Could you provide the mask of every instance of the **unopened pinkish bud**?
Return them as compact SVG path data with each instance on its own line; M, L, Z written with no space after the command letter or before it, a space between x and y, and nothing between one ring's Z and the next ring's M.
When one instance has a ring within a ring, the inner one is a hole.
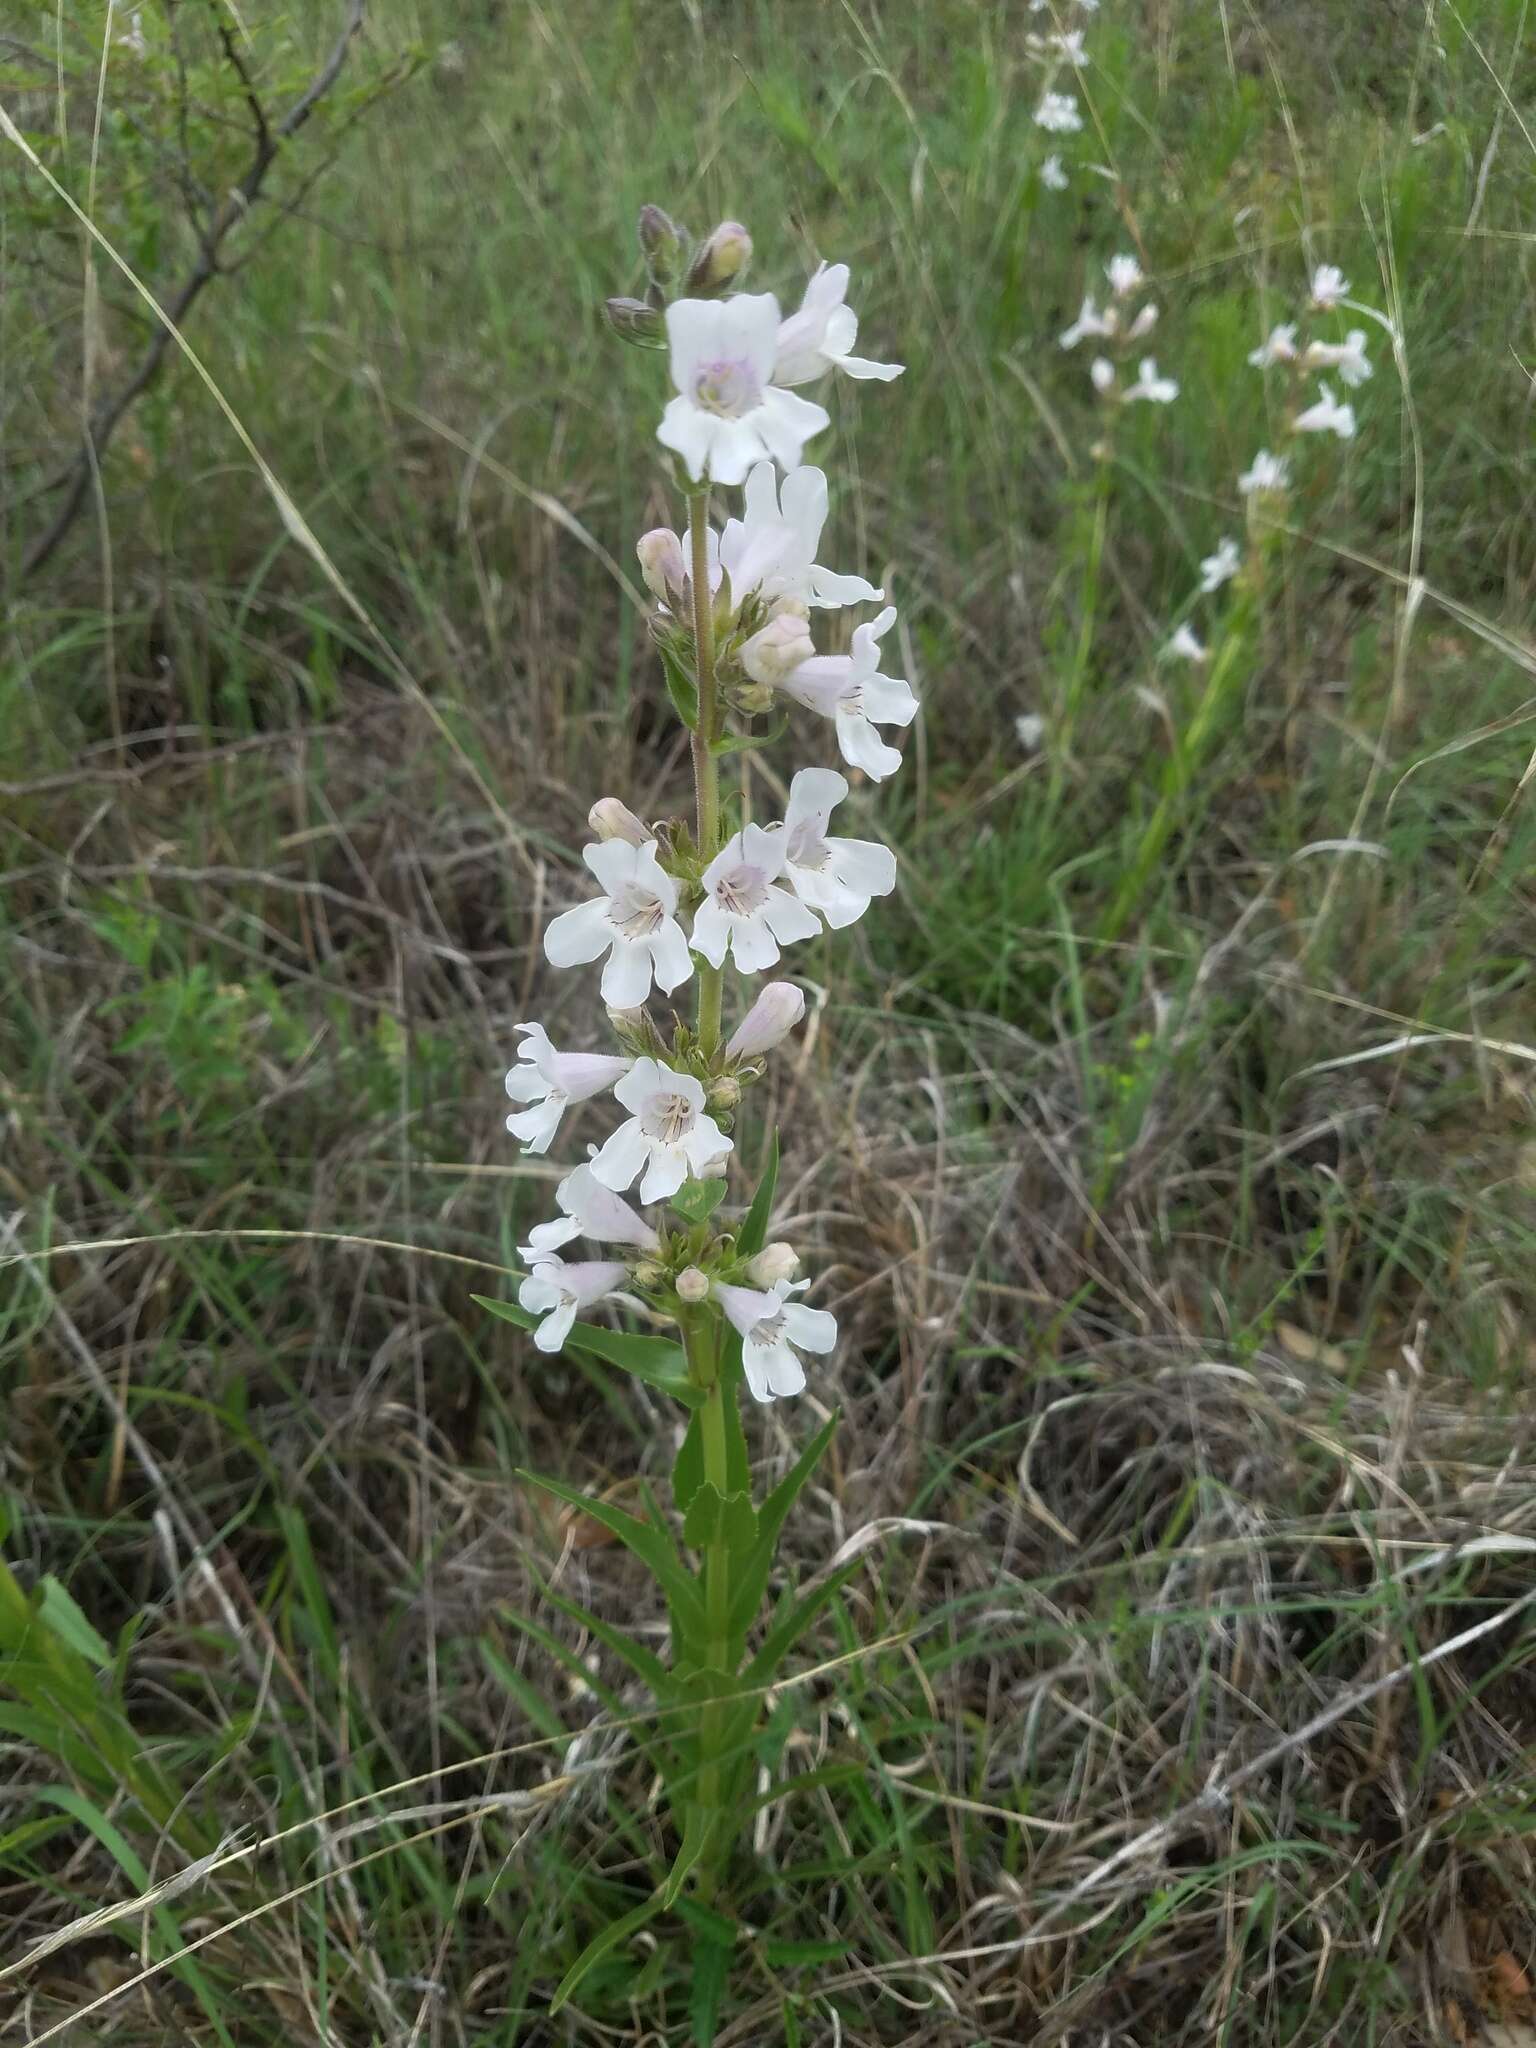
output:
M622 339L643 347L658 348L666 346L662 314L642 301L626 297L611 297L605 301L605 313L611 327Z
M712 293L720 291L737 279L746 268L752 253L752 239L747 229L739 222L725 221L718 225L699 249L687 274L686 289L691 293Z
M696 1266L690 1266L678 1275L675 1284L675 1290L680 1300L689 1304L697 1304L707 1299L710 1291L710 1282L708 1276Z
M785 613L773 619L747 641L740 650L741 665L752 680L770 686L784 683L815 651L806 621L793 613Z
M681 542L676 532L661 528L649 531L637 542L636 551L647 588L662 603L676 606L682 597L687 573Z
M778 1283L792 1278L799 1265L799 1256L791 1245L783 1241L774 1241L749 1261L746 1269L748 1279L755 1288L771 1289Z
M637 223L637 235L651 280L664 287L670 285L681 273L687 260L688 236L659 206L648 204L641 208Z
M804 1015L805 999L801 989L787 982L775 981L765 985L728 1044L727 1053L733 1060L755 1057L774 1049L794 1029Z
M595 802L588 814L589 825L599 841L622 840L637 847L650 843L654 836L639 817L616 797L606 796Z

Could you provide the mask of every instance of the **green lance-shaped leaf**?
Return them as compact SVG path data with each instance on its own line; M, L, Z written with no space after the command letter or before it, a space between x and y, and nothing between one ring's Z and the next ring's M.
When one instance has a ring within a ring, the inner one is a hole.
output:
M737 1573L733 1593L731 1620L733 1629L745 1632L755 1617L767 1583L780 1530L790 1510L826 1450L837 1425L838 1413L834 1413L812 1438L785 1478L768 1495L757 1514L757 1540Z
M670 1199L669 1206L688 1221L696 1224L705 1222L716 1210L725 1196L727 1185L725 1177L706 1179L688 1178Z
M776 1191L780 1159L778 1136L776 1130L771 1140L768 1160L745 1219L736 1237L736 1249L739 1257L751 1257L763 1249Z
M685 1514L683 1534L690 1547L701 1551L723 1539L730 1551L736 1555L754 1549L758 1533L758 1519L748 1494L741 1492L722 1497L714 1485L706 1481L696 1491Z
M691 1646L701 1645L707 1638L707 1620L697 1580L680 1558L670 1536L651 1523L639 1519L607 1503L590 1498L564 1483L523 1470L519 1476L583 1511L612 1534L645 1563L667 1595L677 1633Z
M766 748L777 742L788 729L790 721L787 717L780 720L771 730L761 734L726 734L711 745L711 753L717 756Z
M561 1981L551 2001L550 2014L557 2013L570 1998L590 1970L607 1954L641 1928L663 1909L663 1897L659 1892L601 1931L580 1955Z
M704 1857L716 1825L717 1815L715 1810L694 1799L686 1804L683 1837L678 1853L661 1891L661 1904L670 1908L677 1899L688 1876Z
M671 652L664 646L661 650L668 693L681 720L690 731L697 730L699 714L697 689L694 681Z
M693 1410L701 1405L705 1395L689 1380L683 1349L671 1340L609 1330L577 1321L565 1339L566 1346L589 1354L654 1386ZM491 1313L530 1332L541 1320L516 1304L475 1294L471 1299Z
M740 1681L743 1686L763 1686L771 1683L786 1655L858 1568L859 1560L855 1559L844 1565L804 1595L785 1595L780 1612L756 1654L746 1668Z

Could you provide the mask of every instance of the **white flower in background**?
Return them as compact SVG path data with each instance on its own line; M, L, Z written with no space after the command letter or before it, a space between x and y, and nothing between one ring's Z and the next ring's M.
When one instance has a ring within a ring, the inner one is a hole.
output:
M136 57L143 58L148 55L148 45L143 26L143 14L141 9L134 9L130 16L128 28L117 35L115 40L118 45L127 49Z
M1367 335L1364 330L1350 329L1343 343L1337 344L1315 341L1309 345L1302 360L1308 370L1336 369L1342 381L1348 388L1357 388L1372 376L1372 367L1366 356Z
M722 967L729 948L740 973L756 973L777 963L781 945L818 935L818 921L788 889L776 886L785 869L786 837L750 823L728 841L702 874L703 900L695 911L691 944L714 968Z
M524 1142L524 1151L540 1155L547 1152L567 1107L610 1089L629 1069L630 1059L608 1055L561 1053L553 1047L543 1027L535 1022L516 1026L522 1037L517 1063L505 1075L505 1089L513 1101L536 1105L506 1118L507 1130Z
M827 609L865 601L880 602L884 593L859 576L834 573L815 561L828 511L828 487L824 472L809 466L793 469L778 486L774 464L766 462L754 466L746 478L742 518L728 520L718 540L719 562L730 579L732 602L738 605L752 591L768 602L785 597Z
M1115 254L1105 266L1106 275L1113 295L1117 298L1123 298L1137 290L1144 280L1144 274L1136 257L1130 254Z
M646 1000L653 981L668 994L688 979L693 970L687 942L675 915L679 896L675 881L660 866L654 840L638 846L616 838L585 846L582 858L606 894L558 915L544 931L544 954L556 968L589 963L607 954L601 982L603 1001L613 1009L636 1008Z
M1116 375L1113 362L1108 358L1101 356L1094 358L1090 365L1090 377L1094 390L1102 395L1106 395L1115 387Z
M809 382L835 367L856 380L891 381L902 374L904 365L876 363L850 354L857 338L858 320L844 302L850 275L847 264L822 264L807 284L800 309L777 326L774 377L776 384L793 386ZM782 467L793 466L780 456Z
M1248 355L1248 364L1258 367L1268 367L1276 363L1293 361L1296 356L1296 325L1292 323L1275 325L1262 344Z
M1057 133L1074 133L1080 131L1083 125L1076 96L1047 90L1037 107L1034 116L1035 123L1046 131Z
M1047 47L1058 53L1062 60L1079 68L1087 62L1087 57L1082 30L1069 30L1050 33L1045 39Z
M1086 338L1109 338L1118 331L1119 323L1118 316L1112 307L1101 314L1093 297L1087 294L1084 298L1077 320L1060 335L1060 346L1069 351Z
M1311 282L1311 304L1316 308L1326 310L1337 306L1349 292L1349 282L1337 266L1326 264L1317 267L1313 272Z
M1175 631L1164 646L1163 653L1165 658L1184 659L1196 664L1203 663L1207 657L1207 650L1187 623L1183 623Z
M754 462L770 456L787 469L798 463L806 440L831 423L823 408L777 386L773 381L780 327L778 302L771 294L740 295L724 300L677 300L666 308L672 378L678 395L668 403L658 430L660 442L683 457L691 477L729 485L741 483Z
M1058 153L1052 152L1041 163L1039 176L1042 184L1046 189L1056 191L1066 190L1069 184L1069 176Z
M814 655L789 665L772 640L765 650L753 651L765 635L758 635L741 650L741 661L752 678L775 686L810 710L833 719L842 757L878 781L894 773L902 761L899 751L880 740L877 725L909 726L918 711L918 702L907 681L879 673L879 642L897 617L895 606L887 606L874 620L855 629L850 655ZM789 619L773 622L781 626L799 623Z
M727 1056L735 1060L756 1057L774 1049L799 1023L804 1015L805 999L801 990L789 982L775 981L765 985L727 1045Z
M1127 331L1128 339L1137 340L1144 338L1156 326L1159 316L1159 308L1154 302L1148 302L1139 310Z
M1037 713L1023 713L1015 717L1015 733L1021 747L1030 754L1038 751L1042 744L1046 733L1046 722L1043 716Z
M532 1266L580 1235L597 1242L629 1244L649 1253L660 1249L659 1235L621 1197L598 1181L588 1164L578 1165L557 1187L556 1200L562 1216L532 1228L527 1245L518 1247L519 1255Z
M702 1177L706 1168L724 1159L734 1147L705 1110L705 1090L698 1078L661 1065L651 1057L640 1058L613 1091L618 1100L631 1114L595 1154L590 1164L594 1176L611 1191L624 1192L643 1174L638 1198L646 1204L670 1198L690 1175Z
M561 1350L580 1310L587 1309L619 1288L628 1277L628 1268L621 1262L582 1262L567 1264L553 1253L541 1257L519 1287L518 1300L523 1309L543 1317L533 1334L536 1347L549 1354Z
M1356 431L1356 418L1352 405L1336 401L1327 383L1319 383L1320 396L1314 404L1298 414L1293 424L1296 432L1331 432L1344 440L1352 439Z
M1203 594L1211 594L1237 574L1241 564L1241 551L1236 541L1228 535L1219 541L1214 552L1200 561L1200 589Z
M742 1362L752 1397L760 1403L801 1392L807 1382L796 1348L819 1353L831 1352L837 1340L837 1322L830 1312L812 1309L789 1299L793 1283L781 1279L768 1293L717 1282L714 1292L730 1322L742 1337Z
M1290 477L1288 460L1261 449L1255 457L1250 468L1238 477L1238 488L1245 496L1282 492L1289 487Z
M792 781L784 823L772 835L783 840L784 876L801 903L821 912L829 926L839 930L853 923L864 913L873 897L890 895L896 884L896 854L879 843L829 837L827 829L833 809L850 793L847 779L834 770L811 768L800 770Z
M1137 380L1122 392L1122 402L1128 403L1141 400L1159 404L1171 403L1178 395L1179 386L1176 380L1158 375L1156 363L1153 358L1142 358L1139 364Z

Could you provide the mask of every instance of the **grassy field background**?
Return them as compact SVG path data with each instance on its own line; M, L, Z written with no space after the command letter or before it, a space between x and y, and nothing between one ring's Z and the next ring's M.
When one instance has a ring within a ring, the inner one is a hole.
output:
M1175 2043L1536 2043L1533 944L1532 47L1525 1L1110 0L1090 14L1070 189L1045 190L1027 4L375 0L344 77L187 322L187 339L328 557L299 544L223 411L176 354L118 431L79 523L40 574L21 568L89 396L122 381L154 329L128 286L24 155L0 139L0 392L6 606L0 658L0 2031L19 2043ZM590 1043L595 991L544 968L541 926L573 897L586 808L608 790L652 816L685 806L689 779L636 600L633 538L667 514L653 440L661 361L617 345L599 308L641 282L631 223L641 202L752 226L758 289L848 260L868 351L909 366L878 400L845 390L817 455L834 479L835 563L887 581L923 712L904 772L860 818L902 853L899 896L825 949L804 1043L740 1138L749 1167L782 1127L781 1205L845 1337L804 1401L748 1417L754 1458L776 1471L835 1406L841 1429L793 1537L803 1574L858 1537L867 1560L774 1709L773 1772L834 1775L758 1817L728 1982L686 1918L617 1952L557 2019L547 2000L578 1948L655 1884L671 1846L628 1732L644 1703L542 1597L545 1583L633 1621L628 1560L512 1478L525 1465L601 1490L664 1474L675 1446L663 1402L531 1346L481 1312L556 1176L505 1137L500 1082L520 1017ZM143 8L141 53L95 1L0 17L0 88L19 135L162 302L195 258L185 209L232 180L248 141L216 10ZM1326 260L1386 316L1352 444L1310 442L1241 595L1197 599L1198 560L1245 521L1235 477L1282 429L1276 387L1245 360ZM1106 464L1083 360L1056 338L1117 249L1137 249L1163 308L1154 346L1179 400L1130 410ZM309 0L278 21L228 15L251 73L282 103L334 40L344 9ZM1232 651L1218 674L1159 658L1183 616Z

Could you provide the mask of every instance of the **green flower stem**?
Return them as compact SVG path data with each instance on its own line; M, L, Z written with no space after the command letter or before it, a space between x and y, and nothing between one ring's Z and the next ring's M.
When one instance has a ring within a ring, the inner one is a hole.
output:
M733 1396L722 1380L720 1351L721 1325L717 1311L686 1324L683 1337L691 1376L710 1390L699 1414L705 1482L724 1500L730 1490L724 1401ZM698 1865L696 1894L705 1900L712 1896L716 1882L715 1858L728 1836L722 1811L720 1750L724 1711L721 1701L709 1701L703 1709L700 1728L699 1802L713 1817L711 1845ZM730 1676L731 1553L724 1536L707 1546L704 1555L705 1603L707 1620L706 1663L711 1672Z
M690 570L698 709L697 724L691 740L697 811L697 846L701 861L707 864L719 850L719 766L713 750L718 719L714 647L712 595L709 582L708 541L709 490L707 485L688 499L691 557ZM720 1040L723 970L700 964L696 1035L706 1056L714 1055Z

